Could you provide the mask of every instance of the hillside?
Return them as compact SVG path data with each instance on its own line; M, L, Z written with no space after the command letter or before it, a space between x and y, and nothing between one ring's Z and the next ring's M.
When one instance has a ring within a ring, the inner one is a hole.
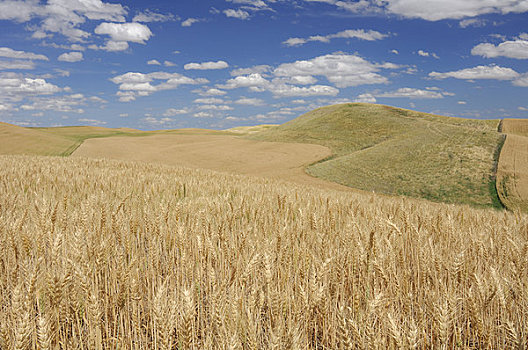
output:
M356 103L319 108L280 126L247 136L253 139L272 141L313 143L330 147L334 156L307 167L307 172L314 176L363 190L395 195L401 195L423 198L438 202L459 203L482 207L502 207L497 197L493 175L495 154L501 135L497 132L498 120L476 120L439 116L379 105Z
M61 154L72 146L72 142L67 138L62 136L49 134L36 129L26 128L0 122L0 154L17 154L40 155L57 155Z

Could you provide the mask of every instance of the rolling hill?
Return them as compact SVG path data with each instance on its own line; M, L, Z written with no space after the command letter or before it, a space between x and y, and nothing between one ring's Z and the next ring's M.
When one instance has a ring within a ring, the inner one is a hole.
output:
M440 116L379 105L355 103L320 108L282 125L246 137L259 140L289 142L304 142L322 145L330 148L334 155L308 167L307 172L314 176L363 190L389 194L423 198L439 202L470 204L479 207L501 207L495 188L494 173L497 149L501 137L497 130L499 120L475 120Z

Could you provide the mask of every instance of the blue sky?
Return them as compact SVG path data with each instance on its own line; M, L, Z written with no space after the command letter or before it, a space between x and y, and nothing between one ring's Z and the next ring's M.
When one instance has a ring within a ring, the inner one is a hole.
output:
M445 115L480 118L528 117L528 0L248 0L180 1L26 0L0 0L0 121L26 126L91 125L147 129L195 127L222 129L236 126L286 122L305 112L324 105L357 101L385 104Z

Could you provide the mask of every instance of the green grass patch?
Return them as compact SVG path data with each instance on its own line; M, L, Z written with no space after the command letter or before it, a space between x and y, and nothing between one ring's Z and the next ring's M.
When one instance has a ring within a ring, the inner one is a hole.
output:
M319 108L283 125L249 136L250 138L269 141L314 143L329 147L334 156L307 167L307 172L314 176L359 189L394 195L402 195L427 199L438 202L467 204L479 207L497 207L497 194L490 191L490 181L495 171L495 153L501 137L497 132L498 120L479 120L445 117L379 105L363 104L346 104Z

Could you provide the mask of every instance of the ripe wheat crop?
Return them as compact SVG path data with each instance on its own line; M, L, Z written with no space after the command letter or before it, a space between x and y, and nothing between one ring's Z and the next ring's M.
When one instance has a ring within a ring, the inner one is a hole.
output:
M458 349L525 349L528 327L528 217L520 214L470 208L317 189L282 182L190 169L116 161L15 156L1 156L0 167L0 349Z

